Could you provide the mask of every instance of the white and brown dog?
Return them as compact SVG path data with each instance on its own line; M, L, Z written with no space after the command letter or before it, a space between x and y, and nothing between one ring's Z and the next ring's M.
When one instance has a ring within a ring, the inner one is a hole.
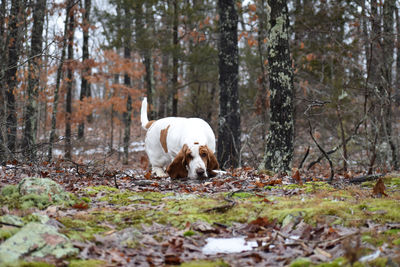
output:
M141 113L141 119L142 127L147 131L145 139L145 149L152 167L152 173L159 177L167 177L168 175L172 178L182 178L189 177L190 179L211 177L217 175L213 171L220 167L214 154L215 150L215 136L210 126L204 120L197 118L170 117L149 121L147 114L147 98L145 97L142 102Z

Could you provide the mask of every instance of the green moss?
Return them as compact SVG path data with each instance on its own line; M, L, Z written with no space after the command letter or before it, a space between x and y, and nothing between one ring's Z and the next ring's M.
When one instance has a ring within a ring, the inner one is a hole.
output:
M92 193L107 192L116 192L120 191L118 189L114 187L104 186L97 186L93 187L88 187L83 190L86 192L92 194Z
M239 192L234 194L233 193L233 197L238 198L245 198L254 197L254 194L253 193L243 192Z
M105 266L106 264L106 262L100 260L96 260L90 259L92 260L74 260L70 261L69 265L67 266L72 267L98 267Z
M379 267L383 267L387 266L388 259L385 257L379 257L369 262L369 266Z
M16 227L8 227L2 226L4 227L0 228L0 241L3 241L7 239L13 235L20 230Z
M400 188L400 177L394 176L390 176L390 175L382 178L384 183L386 187L394 189ZM376 184L377 180L375 180L371 181L364 182L361 184L364 188L365 187L371 188Z
M80 240L82 241L85 240L92 240L95 234L100 234L111 229L103 226L100 226L101 220L100 218L95 218L89 215L84 220L78 219L74 219L67 217L58 218L59 220L66 228L59 231L66 235L71 239Z
M89 203L91 202L91 199L88 197L81 197L80 200L84 202Z
M200 260L202 261L194 261L183 263L179 266L184 267L229 267L230 265L226 263L222 260L212 261Z
M50 198L49 200L49 196L44 195L28 194L30 195L26 195L20 198L21 202L20 206L22 210L23 209L28 209L34 207L38 207L39 209L43 209L51 205L52 203Z
M54 265L44 262L29 262L21 261L17 261L12 263L7 263L0 265L3 267L53 267Z
M22 195L19 193L19 189L20 185L17 186L13 185L8 185L3 188L0 195L0 206L8 206L9 209L21 209L25 210L34 207L36 207L40 209L44 209L51 205L57 205L68 206L74 204L74 200L76 197L72 194L63 191L57 192L53 192L57 189L52 189L52 193L47 193L39 194L34 192ZM59 190L62 190L60 186L51 180L53 186ZM34 178L30 179L34 181Z
M117 189L113 188L108 188L108 191L104 191L105 195L98 200L105 201L117 205L121 206L125 206L130 204L143 202L147 202L153 205L158 205L160 201L164 198L175 195L173 193L169 193L165 194L156 192L143 192L139 193L130 191L121 191ZM103 188L105 187L100 187Z
M346 265L347 261L345 258L341 257L340 257L338 258L333 261L328 263L324 263L316 265L314 266L317 267L333 267L348 266Z
M299 258L298 258L291 262L289 266L292 267L308 267L312 265L312 263L310 259L301 257Z
M19 193L17 187L18 186L11 185L7 185L1 190L0 201L0 206L8 206L9 209L19 208Z
M17 186L13 185L6 185L6 186L2 188L1 193L2 196L6 197L10 197L17 196L19 195L18 191Z
M325 182L306 182L305 185L305 189L306 193L313 193L319 191L330 191L328 192L335 190L329 183Z
M182 234L186 237L189 237L195 235L196 233L194 231L190 230L187 231Z
M397 246L400 246L400 238L393 240L392 243Z

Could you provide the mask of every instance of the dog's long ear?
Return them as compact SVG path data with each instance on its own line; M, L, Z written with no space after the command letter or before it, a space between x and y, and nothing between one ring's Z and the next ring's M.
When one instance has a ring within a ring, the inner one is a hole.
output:
M183 178L187 177L188 173L187 169L186 168L186 155L188 150L188 146L185 144L179 152L172 162L167 168L167 172L171 178Z
M217 160L213 152L206 146L206 147L208 151L208 158L207 167L207 171L210 177L213 177L217 175L217 173L212 170L214 170L219 169L219 165Z

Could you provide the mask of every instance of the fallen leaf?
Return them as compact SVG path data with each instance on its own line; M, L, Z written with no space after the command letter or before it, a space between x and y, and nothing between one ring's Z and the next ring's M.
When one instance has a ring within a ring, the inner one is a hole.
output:
M300 177L300 175L299 170L296 170L294 174L293 173L292 177L299 185L303 185L303 183Z
M383 181L382 178L379 178L377 182L373 188L373 195L376 196L380 197L381 195L388 196L384 191L385 191L385 186Z

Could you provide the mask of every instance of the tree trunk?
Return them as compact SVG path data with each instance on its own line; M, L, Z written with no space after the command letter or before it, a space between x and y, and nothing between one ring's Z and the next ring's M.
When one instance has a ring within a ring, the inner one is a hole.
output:
M172 83L172 116L177 116L178 112L178 58L178 53L179 49L178 36L178 0L174 0L173 3L174 7L173 22L173 55L172 62L173 66Z
M32 36L31 43L31 49L29 57L29 65L28 88L27 93L28 97L25 115L24 146L26 150L26 156L33 160L35 159L36 155L35 147L36 141L37 119L38 105L37 101L39 86L39 79L40 77L42 45L43 41L43 29L46 5L46 0L37 0L34 5L33 16Z
M259 168L271 170L275 172L290 172L293 155L293 140L294 136L293 127L293 75L292 62L290 57L289 42L289 21L287 4L287 0L272 0L269 2L271 7L269 36L268 47L268 59L270 90L270 128L268 136L263 160Z
M68 63L67 67L66 100L65 135L65 158L70 160L72 157L72 151L71 128L72 104L73 75L73 70L72 66L73 58L73 54L74 46L73 48L75 25L74 10L70 10L69 16L68 37L67 54L68 52L67 59L67 63Z
M385 0L383 8L383 69L383 87L381 92L381 96L383 100L382 110L383 118L382 122L384 123L383 127L387 141L389 144L391 151L392 167L396 170L399 168L398 155L393 133L393 129L392 125L393 121L392 115L392 94L393 96L392 68L394 60L394 38L395 34L394 29L394 17L396 2L395 0Z
M397 90L395 93L396 97L395 98L396 105L399 106L400 104L400 97L399 93L400 85L400 19L399 10L397 7L395 11L396 25L396 34L397 38L396 43L396 73L395 88L397 88Z
M218 134L217 155L221 168L239 167L240 163L240 117L238 88L238 37L237 33L238 15L236 9L236 2L232 0L218 0L219 24L219 70L220 104L219 125Z
M114 104L111 105L110 116L110 135L109 150L111 154L113 152L113 148L114 130L114 109ZM114 83L115 85L119 84L119 74L114 74ZM115 94L115 89L110 89L112 90L111 94L111 98L113 98Z
M131 123L132 103L132 99L129 90L127 90L126 94L127 94L126 108L126 112L123 113L124 127L125 125L123 142L124 154L123 163L128 165L129 157L129 147L130 137L131 129L130 131ZM131 86L131 80L128 74L124 74L124 85L128 88ZM131 49L128 47L129 43L124 49L124 58L128 60L130 57Z
M160 90L159 95L159 100L158 112L157 116L160 118L166 117L168 113L168 94L170 91L170 86L168 82L164 82L163 90ZM164 54L163 56L162 54L162 63L161 72L166 76L162 78L166 81L169 81L169 64L170 60L168 54Z
M91 0L85 0L83 20L83 36L82 57L82 61L84 68L81 77L81 87L80 98L81 104L84 99L90 97L91 93L90 83L88 81L86 77L91 74L91 69L88 62L89 56L89 34L90 18ZM78 139L82 139L84 136L85 123L84 120L78 125Z
M69 35L68 31L69 19L69 13L70 13L74 3L73 0L69 0L66 9L66 16L64 26L64 34L61 53L60 63L57 69L56 82L54 94L54 98L52 114L51 125L51 129L49 141L48 157L48 161L52 160L52 156L53 146L55 141L56 121L57 112L59 96L59 91L61 83L61 80L63 76L63 67L65 58L67 43L67 39Z
M266 37L266 33L264 33L268 30L264 22L264 20L268 21L267 17L268 17L266 13L264 0L261 0L257 8L258 14L258 19L259 23L257 44L258 48L260 69L261 69L260 85L260 90L261 112L262 134L263 145L266 145L265 141L265 137L267 133L268 112L267 109L267 93L268 88L267 81L267 72L265 67L264 46L264 40Z
M154 82L154 75L152 54L152 50L151 39L149 35L149 30L154 28L153 22L153 18L151 17L152 7L150 3L146 1L146 7L145 16L147 27L144 26L143 19L143 1L138 1L135 7L136 27L136 43L139 47L139 50L143 58L146 74L145 73L146 93L148 102L149 110L148 116L151 121L155 116L154 108L153 104Z
M5 64L8 60L7 55L5 44L5 36L6 30L4 24L6 17L6 2L8 1L2 0L0 8L0 56L2 59L0 62L0 164L2 165L6 162L8 155L7 140L6 115L6 108L5 85L4 80L6 68L6 64Z
M11 153L15 151L16 145L17 125L16 102L14 92L17 85L17 77L18 63L22 48L22 38L24 14L24 1L16 0L12 2L10 18L8 28L9 30L6 44L8 48L8 60L5 73L6 85L6 100L7 104L6 109L7 146Z

